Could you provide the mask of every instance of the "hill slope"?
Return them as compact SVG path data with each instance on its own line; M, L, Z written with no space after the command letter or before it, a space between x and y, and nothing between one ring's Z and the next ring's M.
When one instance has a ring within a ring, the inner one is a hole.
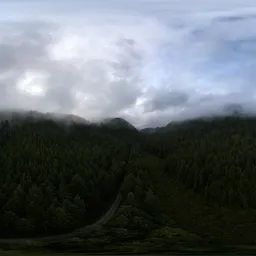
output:
M124 199L115 216L106 225L81 234L78 241L65 240L47 244L46 247L85 251L109 251L130 252L136 250L140 252L203 246L211 244L256 244L255 234L256 228L255 168L256 142L256 118L235 116L185 122L160 132L140 133L126 125L121 127L89 125L75 123L67 127L53 121L41 119L36 122L27 120L12 128L8 128L8 122L0 130L2 140L0 150L1 175L0 180L0 227L4 236L15 237L59 234L93 223L108 209L120 189Z

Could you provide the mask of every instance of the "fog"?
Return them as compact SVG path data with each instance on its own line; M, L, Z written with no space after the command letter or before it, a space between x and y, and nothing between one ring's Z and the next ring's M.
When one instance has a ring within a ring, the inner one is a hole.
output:
M94 121L116 116L124 118L139 128L150 126L155 127L172 121L207 115L224 113L227 105L237 103L242 105L245 111L251 114L256 112L255 96L256 60L256 0L203 0L105 0L83 1L3 0L0 4L0 109L23 109L50 112L74 114Z

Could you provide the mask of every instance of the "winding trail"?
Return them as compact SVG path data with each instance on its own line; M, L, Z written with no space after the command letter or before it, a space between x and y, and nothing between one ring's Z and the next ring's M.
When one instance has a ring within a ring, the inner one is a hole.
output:
M98 225L101 225L107 223L114 215L120 204L122 200L122 196L120 192L121 191L119 191L114 202L112 204L106 213L99 219L94 223L92 224L76 230L72 232L63 234L50 236L40 237L20 238L16 238L0 239L0 244L7 243L21 243L27 241L39 241L37 242L57 241L63 239L75 237L81 233L85 232L85 231Z

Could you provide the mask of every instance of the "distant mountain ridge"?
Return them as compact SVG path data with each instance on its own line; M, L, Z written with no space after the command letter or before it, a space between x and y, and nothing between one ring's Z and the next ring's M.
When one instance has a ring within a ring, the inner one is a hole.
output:
M13 123L21 122L27 120L27 119L34 120L36 121L37 119L42 120L55 120L55 121L67 124L76 123L85 124L89 124L89 121L81 117L71 114L61 114L49 112L43 113L38 111L10 110L3 110L1 111L0 112L0 121L5 120L7 120Z
M141 132L149 134L154 133L169 132L169 131L182 128L183 129L187 127L183 125L187 123L190 127L193 123L203 121L203 122L207 121L211 121L212 119L216 119L228 117L246 117L247 115L245 110L241 104L235 103L229 103L231 104L226 104L223 108L223 114L221 115L204 116L195 118L193 118L181 121L172 121L167 124L167 125L154 128L152 128L148 127L140 130Z
M124 129L137 130L134 126L124 119L119 117L113 118L108 118L98 122L91 122L82 117L76 115L70 114L61 114L52 112L48 112L44 113L37 111L14 110L0 110L0 121L8 120L12 123L15 123L24 121L28 119L37 121L37 119L42 120L51 120L66 124L72 124L72 123L88 125L96 125L107 126L116 129L120 129L120 128Z
M119 117L110 118L106 118L97 122L93 122L86 119L77 115L69 114L63 114L51 112L45 112L45 113L37 111L21 110L0 110L0 121L8 120L14 123L27 120L28 119L32 120L41 119L48 120L52 120L69 125L73 123L79 124L90 125L99 125L116 129L128 129L148 134L157 133L167 132L176 129L180 127L184 128L183 124L191 121L192 120L202 120L206 121L215 118L226 116L245 116L245 112L241 104L231 103L225 105L223 109L224 115L217 116L202 117L180 121L172 121L165 126L155 127L147 127L142 129L138 129L124 119Z

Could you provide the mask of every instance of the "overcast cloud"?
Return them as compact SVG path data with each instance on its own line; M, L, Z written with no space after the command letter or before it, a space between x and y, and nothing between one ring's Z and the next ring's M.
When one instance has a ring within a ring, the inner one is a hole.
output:
M210 114L221 113L227 104L238 103L242 104L245 110L251 113L256 113L256 87L256 0L128 0L102 0L84 1L2 0L0 4L0 108L10 108L29 109L47 112L71 113L82 116L89 120L97 120L102 118L118 116L126 119L138 127L163 125L173 120L178 120Z

